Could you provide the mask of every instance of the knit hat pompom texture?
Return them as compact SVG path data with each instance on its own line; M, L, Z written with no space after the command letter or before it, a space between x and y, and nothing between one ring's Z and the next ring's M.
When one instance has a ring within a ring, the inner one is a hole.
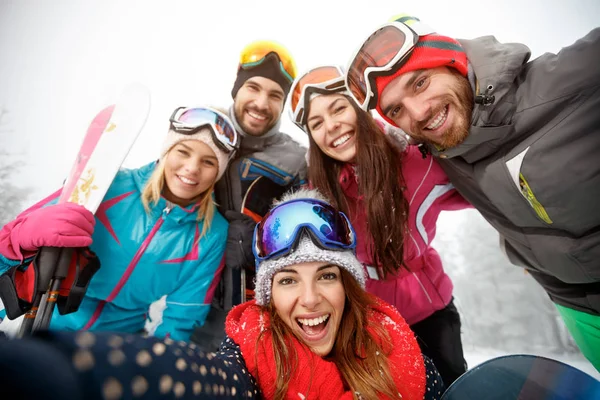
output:
M229 154L225 152L215 144L210 128L206 127L199 130L193 134L187 134L179 133L172 129L169 130L162 146L161 155L161 160L163 160L167 153L177 144L184 141L195 140L205 143L214 152L218 162L218 173L216 178L217 182L223 175L228 165L229 159Z
M346 270L354 277L363 289L365 286L365 278L363 266L356 257L352 249L342 250L329 250L323 249L314 244L310 236L304 232L295 250L287 255L276 258L263 261L258 265L255 281L255 295L256 303L260 305L265 306L269 304L271 297L273 276L279 271L286 267L297 264L313 262L325 262L330 263ZM296 192L290 192L283 196L281 200L275 203L274 208L290 200L301 199L313 199L327 202L322 194L314 189L303 189Z
M435 33L426 35L420 37L408 59L399 69L390 75L375 77L377 95L379 99L386 86L397 77L408 72L423 69L430 69L445 66L450 67L455 69L464 76L467 76L468 70L468 63L466 54L458 41L449 37ZM404 17L396 20L396 22L405 24L410 27L410 20L419 20L413 17ZM390 122L384 115L378 102L376 108L380 115Z

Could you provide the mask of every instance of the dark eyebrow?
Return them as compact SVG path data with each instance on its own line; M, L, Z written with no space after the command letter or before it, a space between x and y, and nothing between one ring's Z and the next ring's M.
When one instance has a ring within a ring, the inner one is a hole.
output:
M322 270L324 269L336 267L338 266L334 264L327 264L322 266L317 269L317 272Z
M424 69L419 69L408 73L411 74L409 79L405 83L403 88L409 87L413 85L417 78L421 73ZM395 106L392 104L387 106L383 109L384 115L387 115L391 109Z
M344 99L340 97L341 98L338 98L328 105L327 109L330 110L336 107L336 105L339 101L343 101ZM307 122L311 120L320 116L316 115L315 116L308 118Z
M292 269L284 268L280 270L275 273L276 274L283 272L292 273L298 274L297 273L297 271Z
M256 86L260 89L263 89L262 85L251 78L250 78L246 81L247 83L248 84L252 84ZM274 89L269 91L269 94L277 94L283 97L284 97L284 93L283 90L278 89Z
M281 96L284 97L284 92L282 90L276 89L275 90L271 90L270 93L271 94L276 94Z
M292 273L293 273L297 274L298 272L296 270L287 268L284 268L280 270L275 274L283 272ZM318 272L324 269L330 268L337 267L337 265L331 264L327 264L318 268L317 271Z

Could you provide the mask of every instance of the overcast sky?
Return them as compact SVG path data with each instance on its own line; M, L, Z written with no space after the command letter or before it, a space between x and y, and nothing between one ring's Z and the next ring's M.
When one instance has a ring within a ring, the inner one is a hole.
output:
M136 81L146 84L152 92L152 110L147 124L124 165L134 168L154 159L168 127L167 119L175 107L213 104L226 107L231 103L230 91L235 75L240 50L249 42L258 39L275 39L290 49L300 71L319 64L332 63L346 64L357 46L370 31L396 14L404 12L412 13L441 33L460 38L469 38L489 34L497 35L498 40L523 42L530 46L535 56L547 51L558 51L600 24L600 0L585 0L433 1L362 1L364 7L353 1L160 1L0 0L0 105L8 110L5 120L12 133L0 136L0 146L23 156L25 163L13 180L21 185L34 187L30 203L59 187L69 170L88 124L98 110L113 101L126 83ZM284 125L287 131L304 143L306 138L289 122L286 109Z

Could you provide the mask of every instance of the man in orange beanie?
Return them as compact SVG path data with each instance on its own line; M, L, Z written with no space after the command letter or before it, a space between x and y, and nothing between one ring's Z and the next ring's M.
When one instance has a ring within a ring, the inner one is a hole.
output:
M501 44L492 35L472 40L457 40L437 34L413 17L402 17L379 28L366 39L349 65L346 81L354 98L365 110L374 109L388 122L400 128L435 156L461 194L472 203L500 234L501 246L513 264L526 268L553 301L582 352L600 372L600 213L597 206L600 195L600 112L600 29L594 29L586 36L555 54L547 53L529 62L530 49L522 44Z

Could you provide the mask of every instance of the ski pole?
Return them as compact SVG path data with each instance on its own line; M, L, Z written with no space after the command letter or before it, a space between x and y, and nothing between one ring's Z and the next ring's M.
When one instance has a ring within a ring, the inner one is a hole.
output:
M45 329L48 329L55 306L59 295L62 282L68 274L73 252L73 248L61 248L55 271L50 281L49 288L45 295L41 299L40 305L32 327L32 332Z
M31 333L35 319L37 315L39 306L43 296L49 287L50 282L55 272L59 258L61 253L61 249L56 247L42 247L39 251L33 262L35 266L30 264L30 268L36 268L37 280L35 290L33 294L31 310L27 311L17 334L17 337L21 338Z

